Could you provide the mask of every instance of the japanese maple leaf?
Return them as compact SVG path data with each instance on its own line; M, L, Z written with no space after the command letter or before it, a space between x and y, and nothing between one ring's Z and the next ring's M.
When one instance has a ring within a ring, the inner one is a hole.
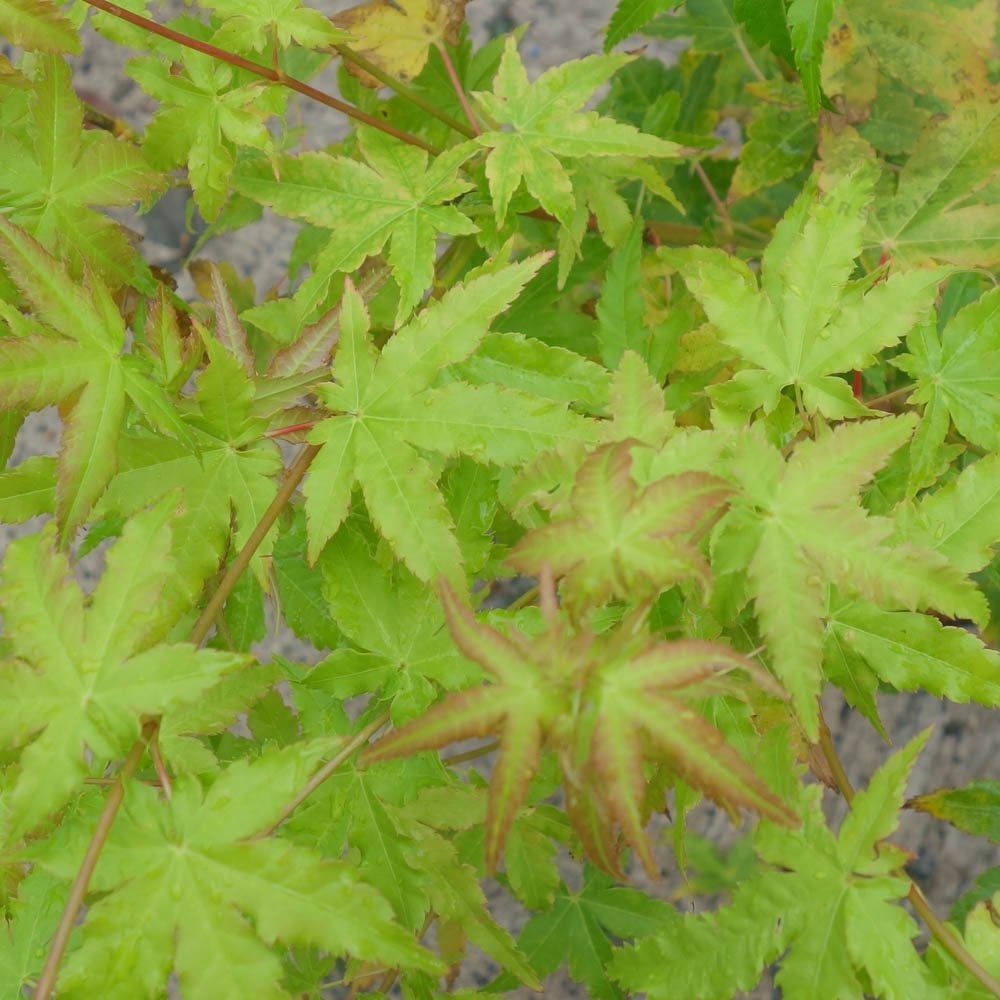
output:
M865 235L867 244L904 267L921 267L933 262L948 262L964 268L994 268L1000 261L1000 206L997 202L997 164L995 152L1000 141L1000 105L984 95L981 99L964 100L944 118L932 120L925 129L912 154L898 176L895 194L876 202Z
M591 56L546 70L537 80L530 84L513 38L508 38L492 92L477 92L475 97L489 120L497 126L478 137L477 143L490 149L485 168L496 214L501 223L522 180L532 196L565 227L571 227L577 206L573 176L562 161L593 157L676 157L681 147L594 112L580 110L593 92L631 58L620 54Z
M645 793L644 758L665 759L680 776L730 808L749 807L780 822L794 822L793 815L717 731L685 699L706 696L720 670L755 669L744 658L724 646L697 641L652 644L644 649L630 626L601 639L583 633L571 637L556 625L533 642L512 631L507 636L477 621L446 583L442 585L442 598L454 642L465 655L481 664L494 683L451 694L426 714L392 732L364 752L365 761L377 761L497 731L501 747L491 780L486 822L485 857L488 870L495 869L506 836L539 764L543 746L550 742L558 754L564 774L569 815L589 854L601 867L620 875L617 836L619 829L654 877L657 869L643 829L642 802Z
M350 32L352 49L387 72L405 81L417 76L426 63L430 46L458 42L458 30L463 21L467 0L369 0L334 15L333 22ZM380 83L353 63L346 61L347 69L367 86L378 87Z
M731 490L723 480L697 471L662 479L639 490L631 475L631 446L638 442L623 441L600 448L580 467L569 503L571 512L526 535L512 550L506 561L518 571L537 574L546 562L556 577L565 577L564 596L570 606L577 608L586 603L602 604L616 598L639 601L656 596L662 590L687 577L695 577L707 588L709 576L708 566L695 544L721 514L721 505ZM579 544L581 537L589 540L583 549Z
M712 398L725 407L745 412L774 410L785 387L793 387L804 409L834 419L863 415L869 411L853 396L849 384L837 374L865 367L879 351L896 343L930 309L945 271L934 269L898 273L872 286L870 279L848 282L861 249L866 209L871 197L871 177L862 171L843 178L828 194L817 197L814 184L809 184L782 220L762 259L760 282L741 260L713 247L661 250L661 257L676 266L723 341L747 363L731 380L709 389Z
M251 358L238 345L234 349L243 359L226 349L217 337L227 335L219 329L215 338L206 333L203 338L209 364L199 372L195 394L179 403L192 443L142 431L124 436L120 444L120 468L98 505L97 513L130 513L161 497L166 486L183 488L184 508L174 531L187 556L180 570L195 589L217 569L230 541L238 549L245 543L276 494L283 461L275 441L262 439L267 422L256 406L256 392L268 384L266 379L256 379L246 370ZM268 590L268 576L263 560L271 553L277 533L275 528L262 541L252 564L260 584Z
M206 220L215 222L230 195L232 176L238 148L250 148L274 154L273 140L266 123L272 116L282 114L288 96L283 87L263 87L258 79L245 83L248 74L212 57L186 48L176 62L152 56L131 60L128 72L161 105L144 133L143 148L151 163L163 170L185 165L196 205Z
M294 42L306 48L316 48L339 44L348 40L348 34L334 27L330 20L316 10L303 5L301 0L206 0L204 6L215 11L225 19L213 38L214 43L221 46L234 46L249 51L261 51L274 41L284 50Z
M343 643L305 676L302 683L310 689L324 691L342 699L373 691L391 702L392 720L398 724L423 712L437 696L438 685L449 691L464 687L477 680L480 672L455 647L445 627L440 603L432 590L399 565L389 572L376 559L368 541L357 530L346 524L324 550L320 563L324 571L325 615L332 618L355 648Z
M824 630L823 621L828 612L827 582L849 595L861 596L889 610L937 610L950 616L987 620L985 600L971 581L942 555L920 545L892 543L893 521L869 515L859 504L858 490L912 434L914 420L910 416L840 425L821 440L801 441L787 460L758 434L747 435L733 470L743 489L717 528L715 550L737 551L748 578L757 616L773 669L791 695L798 716L811 740L818 736L817 696L821 686Z
M49 250L68 263L75 279L79 279L87 266L113 287L131 283L149 293L155 285L148 268L135 253L122 228L93 206L120 206L147 199L163 190L167 179L152 170L135 145L101 130L83 131L83 109L70 84L70 67L59 57L39 57L41 74L32 86L33 99L28 114L17 124L0 129L0 215L24 228Z
M0 338L0 407L38 409L55 404L61 405L65 427L59 446L56 510L63 543L85 519L115 472L119 437L130 400L144 413L173 409L165 394L124 354L126 326L105 284L95 272L81 285L35 239L0 215L0 255L18 286L35 310L35 318L22 336Z
M278 158L278 178L269 161L253 160L240 167L233 184L240 192L271 207L280 214L304 220L330 231L328 241L311 265L314 276L326 283L332 273L355 271L366 258L380 253L388 242L387 261L401 292L396 323L408 317L432 283L439 234L468 235L478 231L474 223L456 207L448 203L474 186L456 175L457 168L476 151L473 144L465 143L438 156L428 166L428 154L374 129L358 128L358 142L367 163L322 152L308 152L295 157Z
M308 439L322 448L311 466L304 488L309 534L308 558L313 561L347 515L355 482L360 485L371 520L413 574L428 583L443 575L458 580L461 556L446 505L424 451L445 455L467 454L479 462L513 465L561 442L591 439L594 426L565 407L515 390L488 385L472 386L456 381L436 385L443 369L468 357L483 338L493 317L505 308L546 259L537 256L459 284L423 310L376 354L368 338L368 318L359 296L349 287L342 307L340 339L332 370L336 382L318 385L315 392L334 415L316 425Z
M176 493L129 521L120 538L108 551L105 574L88 600L70 574L68 559L54 549L54 526L50 523L40 533L11 542L4 560L0 597L11 652L0 671L0 693L5 709L0 718L0 743L7 748L24 747L3 801L2 821L6 838L16 839L66 802L86 774L85 748L98 760L110 761L122 755L140 734L142 716L160 715L172 707L198 697L223 674L247 663L244 657L213 650L199 650L187 643L164 644L160 641L186 608L191 595L175 587L171 527L177 500Z
M916 380L916 390L910 398L914 402L924 404L924 420L919 432L924 448L936 455L944 441L951 421L962 436L971 443L992 452L1000 450L1000 290L994 289L958 312L939 333L932 323L922 324L906 339L907 352L890 361Z
M673 918L675 911L671 904L650 897L639 890L618 885L609 876L586 864L581 889L573 892L561 883L554 900L530 918L519 936L518 942L541 977L553 972L565 961L572 978L586 985L588 996L602 1000L621 1000L622 991L610 981L605 968L612 959L612 943L645 936L660 929ZM506 976L490 985L492 991L515 987L511 977Z
M206 790L192 777L180 776L168 802L154 790L137 784L130 787L126 805L109 838L91 886L104 896L89 907L80 947L68 958L59 983L68 996L110 995L125 981L137 995L160 995L174 971L185 996L216 996L221 982L247 996L284 999L282 964L273 947L275 942L315 945L331 953L429 972L439 972L439 962L393 919L389 903L373 888L362 881L353 865L326 859L308 849L274 837L254 837L277 821L284 806L314 771L327 740L267 753L253 762L239 761L226 768Z
M898 873L909 854L883 840L895 830L909 772L928 735L926 730L890 759L856 797L836 837L829 831L819 803L820 791L814 786L804 792L805 824L801 830L785 830L762 822L755 837L756 851L774 868L752 877L737 888L732 902L711 913L688 914L615 955L608 971L615 980L656 1000L684 995L722 1000L752 989L768 965L778 960L777 984L786 996L852 998L867 995L883 997L937 997L928 968L912 944L920 929L901 904L909 888L909 880ZM706 963L699 958L709 943L734 956L731 962Z

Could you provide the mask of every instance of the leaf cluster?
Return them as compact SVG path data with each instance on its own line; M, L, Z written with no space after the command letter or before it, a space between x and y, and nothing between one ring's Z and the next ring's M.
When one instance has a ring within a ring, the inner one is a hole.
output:
M483 996L459 986L473 948L500 967L489 995L542 984L560 964L595 997L730 997L771 975L787 998L1000 996L997 869L984 872L944 922L907 873L908 849L895 841L902 809L915 809L996 842L1000 801L995 781L906 793L928 732L890 755L855 795L820 705L838 695L887 739L879 695L918 692L995 709L1000 703L1000 555L1000 213L996 4L921 0L619 0L602 51L531 75L519 51L520 30L474 46L461 0L368 0L331 19L300 2L208 0L162 25L142 0L64 9L50 0L0 0L0 34L18 50L0 66L0 519L19 526L0 564L0 911L0 994L137 997L292 996ZM238 239L267 209L296 235L283 283L260 290L227 263L187 260L192 292L149 263L107 207L149 209L176 183L188 185L210 240ZM69 70L84 16L113 43L139 51L127 69L156 109L136 131L83 102ZM343 140L306 149L294 102L306 98L353 120ZM748 829L726 858L693 833L718 810ZM54 406L62 429L51 454L24 454L32 414ZM684 40L670 66L626 42L636 35ZM529 912L516 936L491 906L497 892ZM321 90L319 73L335 62L341 97ZM280 628L301 639L299 651L271 652ZM834 793L850 804L840 825L827 822ZM926 948L905 899L932 933Z

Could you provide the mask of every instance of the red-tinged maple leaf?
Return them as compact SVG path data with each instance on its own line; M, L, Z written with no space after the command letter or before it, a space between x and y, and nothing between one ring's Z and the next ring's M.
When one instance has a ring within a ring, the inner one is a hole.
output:
M722 513L722 505L731 490L723 480L708 474L694 471L663 478L640 489L631 477L633 440L606 445L594 452L580 468L570 500L571 516L558 518L525 536L513 549L506 562L523 573L537 573L546 562L556 577L564 577L563 598L571 609L587 603L602 604L616 598L635 600L656 596L662 590L690 576L709 586L709 568L696 543ZM580 538L587 538L586 546L580 546Z
M485 858L488 871L495 869L508 832L547 744L557 752L564 775L569 815L588 853L603 869L620 876L620 838L632 846L652 876L658 871L644 829L645 759L665 761L677 774L731 811L748 807L781 824L794 825L796 816L696 709L691 701L720 693L743 695L746 689L721 674L739 668L773 692L777 687L763 672L727 646L694 640L651 643L634 617L610 634L571 633L555 619L544 634L530 639L512 630L507 636L478 621L446 582L441 585L442 598L454 642L465 655L481 664L495 683L452 694L424 715L394 731L366 751L362 761L370 763L492 733L499 735L500 753L492 774L486 821Z

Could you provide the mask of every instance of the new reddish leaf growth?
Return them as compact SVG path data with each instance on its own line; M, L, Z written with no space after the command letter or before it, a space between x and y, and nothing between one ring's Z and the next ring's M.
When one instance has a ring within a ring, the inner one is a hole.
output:
M496 868L507 835L547 746L557 753L564 778L569 816L588 854L603 869L620 876L621 839L635 849L648 873L655 877L658 869L644 829L645 760L665 761L676 774L731 811L744 807L790 827L797 821L793 812L769 789L724 737L692 706L692 700L720 691L741 696L745 689L719 674L740 668L775 693L775 684L749 661L724 645L699 641L653 642L627 624L605 637L581 631L573 635L557 622L540 636L530 639L512 630L507 636L477 620L446 582L440 589L453 639L464 654L482 665L494 683L452 694L421 717L394 731L363 753L363 763L372 763L496 732L501 750L492 774L486 822L485 857L488 871Z

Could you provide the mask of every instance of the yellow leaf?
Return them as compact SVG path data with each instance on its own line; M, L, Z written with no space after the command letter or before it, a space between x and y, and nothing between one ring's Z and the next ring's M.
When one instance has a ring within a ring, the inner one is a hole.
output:
M457 43L459 27L463 21L467 0L369 0L334 16L332 20L340 27L350 32L354 38L351 48L387 72L407 81L418 75L427 61L429 48L442 42ZM347 63L348 70L366 86L378 87L378 81L351 63Z

